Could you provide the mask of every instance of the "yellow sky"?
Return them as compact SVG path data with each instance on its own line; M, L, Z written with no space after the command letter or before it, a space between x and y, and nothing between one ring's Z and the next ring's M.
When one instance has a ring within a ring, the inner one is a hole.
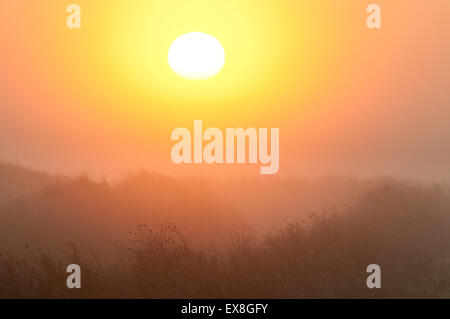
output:
M17 0L0 2L0 111L0 159L54 171L71 172L82 170L110 173L142 167L168 172L176 170L170 160L170 132L177 127L192 127L194 119L203 120L206 126L224 127L280 127L281 174L349 173L362 174L390 173L435 176L449 168L450 154L442 145L450 141L450 109L447 89L450 75L448 1L375 1L382 6L382 30L367 30L365 8L373 1L208 0L122 1L75 1L82 8L82 29L70 30L65 26L67 2L58 0L34 1ZM227 55L225 67L215 78L204 81L190 81L176 76L167 64L168 49L177 36L194 30L214 35L222 43Z

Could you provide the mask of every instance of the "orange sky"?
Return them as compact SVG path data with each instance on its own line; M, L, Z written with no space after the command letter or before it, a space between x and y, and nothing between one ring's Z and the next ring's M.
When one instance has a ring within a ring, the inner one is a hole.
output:
M192 128L194 119L203 120L206 127L280 127L280 175L313 175L327 173L366 175L383 174L418 177L449 178L450 167L450 97L448 90L450 79L450 23L448 16L450 4L447 0L421 1L339 1L195 0L133 1L79 0L70 2L58 0L32 1L0 1L0 159L54 172L71 173L83 171L112 174L142 167L166 173L176 173L180 168L171 163L170 154L172 129L179 127ZM177 36L192 31L207 32L220 40L227 54L226 66L216 78L203 81L189 81L176 76L167 65L167 51ZM365 24L366 6L376 2L382 6L382 30L368 30ZM65 25L67 5L74 2L82 7L82 29L70 31ZM223 168L196 165L182 169L214 174ZM232 168L234 174L245 173L248 169ZM257 176L259 164L249 171Z

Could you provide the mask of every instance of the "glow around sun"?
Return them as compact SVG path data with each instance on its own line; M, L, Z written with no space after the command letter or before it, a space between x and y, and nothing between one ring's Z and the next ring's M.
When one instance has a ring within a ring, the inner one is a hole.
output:
M220 42L214 37L208 34L200 32L193 32L179 36L172 44L169 50L168 57L168 61L171 68L175 73L182 77L192 80L203 80L213 77L218 74L225 64L225 52Z

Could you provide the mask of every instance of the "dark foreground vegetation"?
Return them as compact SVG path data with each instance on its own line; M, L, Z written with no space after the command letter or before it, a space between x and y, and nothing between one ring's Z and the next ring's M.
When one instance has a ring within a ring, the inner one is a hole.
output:
M141 173L114 185L104 182L95 182L87 178L56 180L37 191L11 200L0 210L0 297L63 298L81 297L92 298L333 298L382 298L450 297L450 198L446 188L430 185L414 185L393 180L380 180L376 182L353 182L361 192L346 204L313 211L299 211L296 216L273 227L249 227L245 214L235 207L227 206L228 200L215 196L201 187L190 187L170 179ZM69 290L66 286L66 266L73 263L80 264L82 271L82 289ZM369 290L366 286L366 266L375 263L382 267L382 289ZM291 183L287 193L297 194ZM299 185L297 196L303 196ZM329 194L324 190L324 201Z

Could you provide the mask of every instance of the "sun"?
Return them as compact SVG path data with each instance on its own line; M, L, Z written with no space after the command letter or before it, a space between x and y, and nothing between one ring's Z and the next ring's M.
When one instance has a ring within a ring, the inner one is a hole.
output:
M219 40L208 34L200 32L191 32L180 36L174 41L170 47L168 55L168 61L171 68L175 73L184 78L192 80L202 80L212 78L220 72L225 63L225 51Z

